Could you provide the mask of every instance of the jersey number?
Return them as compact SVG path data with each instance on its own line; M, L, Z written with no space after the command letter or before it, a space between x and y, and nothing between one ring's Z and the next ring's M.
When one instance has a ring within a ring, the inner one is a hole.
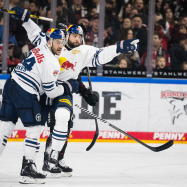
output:
M31 57L32 52L30 52L26 59L21 63L25 66L26 70L31 71L33 66L36 62L35 59L35 57L33 57L29 58L30 55Z

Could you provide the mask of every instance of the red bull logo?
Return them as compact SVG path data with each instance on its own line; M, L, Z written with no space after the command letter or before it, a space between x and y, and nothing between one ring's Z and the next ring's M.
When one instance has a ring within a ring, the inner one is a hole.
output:
M66 70L72 69L74 71L76 70L74 69L76 66L77 61L76 63L75 61L75 65L67 60L65 57L61 57L60 56L59 61L61 67L61 71Z
M58 75L59 71L55 70L54 69L53 75L56 76Z

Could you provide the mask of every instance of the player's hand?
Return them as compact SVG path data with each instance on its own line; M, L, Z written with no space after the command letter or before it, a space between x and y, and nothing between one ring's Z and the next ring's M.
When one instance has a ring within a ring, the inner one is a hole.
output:
M131 51L138 51L139 47L139 39L129 39L131 40L121 41L117 43L117 48L116 52L119 53L125 53Z
M12 10L16 12L16 14L10 14L12 18L20 20L24 22L27 22L29 20L30 16L31 13L26 9L24 9L20 7L14 7L10 10Z
M77 80L71 79L63 83L62 84L64 88L64 92L65 94L74 93L78 93L79 89L79 82Z
M92 93L91 93L90 89L86 89L81 95L88 104L92 106L96 106L97 101L98 103L98 98L96 94Z
M90 89L87 89L83 83L79 80L79 92L80 94L89 105L94 106L95 106L98 101L98 98L96 94L92 93L91 93Z

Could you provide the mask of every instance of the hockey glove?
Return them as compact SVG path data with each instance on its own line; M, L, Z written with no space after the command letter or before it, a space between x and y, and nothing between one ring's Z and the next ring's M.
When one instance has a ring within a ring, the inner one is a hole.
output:
M88 90L82 82L80 82L79 91L80 94L89 105L94 106L95 106L98 101L98 98L96 94L92 93L91 92L89 88Z
M24 9L20 7L15 7L10 10L12 10L16 12L16 14L10 14L12 18L20 20L24 22L27 22L30 17L30 13L31 14L27 9Z
M129 39L131 40L121 41L117 43L117 48L116 52L119 53L125 53L129 51L137 51L139 48L139 43L138 45L139 39Z
M77 80L71 79L67 81L63 83L62 84L63 88L64 86L64 94L77 93L78 93L79 89L79 82Z

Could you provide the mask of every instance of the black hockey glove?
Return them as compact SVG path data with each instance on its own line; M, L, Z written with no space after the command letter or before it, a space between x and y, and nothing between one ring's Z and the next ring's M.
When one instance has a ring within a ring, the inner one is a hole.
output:
M30 16L31 13L26 9L24 9L20 7L13 7L11 10L16 12L16 14L10 14L12 18L20 20L24 22L27 22L29 20Z
M89 88L88 90L82 82L80 82L79 91L80 94L89 105L94 106L95 106L98 101L98 98L96 94L92 93L91 92Z
M62 83L62 85L64 88L64 94L77 93L78 93L79 89L79 82L77 80L71 79L67 81Z

